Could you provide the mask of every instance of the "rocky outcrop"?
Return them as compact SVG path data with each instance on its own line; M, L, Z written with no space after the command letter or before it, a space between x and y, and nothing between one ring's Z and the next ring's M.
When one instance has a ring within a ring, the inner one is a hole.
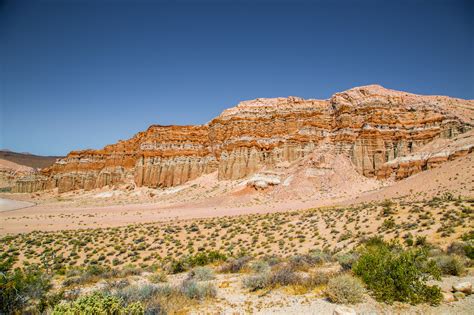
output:
M34 173L34 169L30 167L23 165L18 164L8 160L0 159L0 191L6 191L10 190L12 186L14 186L17 180L24 177Z
M295 161L308 155L323 143L330 143L335 153L349 156L359 173L369 177L379 176L386 162L405 156L437 138L451 138L467 131L472 127L474 102L439 96L422 96L391 90L375 85L356 88L336 94L328 100L301 99L297 97L262 99L242 102L237 106L229 109L205 125L193 126L153 126L129 139L99 150L75 151L34 177L25 178L19 181L15 189L20 192L57 188L62 192L77 189L91 189L126 182L134 182L137 186L166 187L178 185L207 173L218 171L219 180L238 179L256 173L264 167L268 169L279 163Z
M252 177L247 181L246 185L250 187L252 187L258 190L259 189L264 189L270 186L280 185L281 181L279 174L277 174L273 172L261 172L263 173L259 173L252 175Z
M449 140L445 139L438 139L415 151L404 156L392 160L382 165L377 172L377 178L386 178L393 177L398 180L411 176L422 171L438 167L442 163L459 158L473 152L474 150L474 129L468 132L457 136Z

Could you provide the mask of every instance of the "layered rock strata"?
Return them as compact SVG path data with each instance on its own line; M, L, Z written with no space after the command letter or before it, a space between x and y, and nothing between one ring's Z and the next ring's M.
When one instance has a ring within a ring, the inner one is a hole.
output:
M438 167L439 165L448 161L453 160L471 153L474 151L474 130L471 130L454 138L450 141L438 139L414 152L402 157L399 157L384 164L382 166L377 172L377 178L386 178L393 177L398 180L402 179L423 171L426 170Z
M264 167L270 168L278 163L295 161L308 155L324 143L329 145L335 153L349 156L359 173L369 177L379 176L386 162L405 156L437 138L452 138L473 128L474 102L441 96L422 96L391 90L375 85L356 88L336 94L328 100L303 99L296 97L263 99L241 102L238 106L228 109L205 125L191 126L152 126L128 140L97 150L75 151L34 177L28 177L16 182L15 191L26 192L56 188L61 192L77 189L91 189L126 182L134 182L137 186L164 187L179 185L207 173L218 171L219 180L239 179L255 173Z

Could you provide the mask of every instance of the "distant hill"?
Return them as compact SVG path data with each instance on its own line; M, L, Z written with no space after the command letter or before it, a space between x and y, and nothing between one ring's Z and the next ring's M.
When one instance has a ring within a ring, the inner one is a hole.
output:
M40 156L27 153L21 153L13 152L9 150L2 149L0 152L0 159L1 159L13 162L17 164L31 167L36 168L44 168L52 165L56 160L62 156Z

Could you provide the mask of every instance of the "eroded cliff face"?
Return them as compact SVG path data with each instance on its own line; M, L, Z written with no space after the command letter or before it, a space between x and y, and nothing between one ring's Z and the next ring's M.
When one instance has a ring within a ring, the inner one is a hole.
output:
M372 85L353 89L336 94L328 100L306 100L297 97L262 99L242 102L237 106L229 109L205 125L191 126L153 126L129 139L99 150L74 151L40 174L19 180L14 189L19 192L28 192L56 188L61 192L78 189L90 189L132 181L136 186L166 187L179 185L207 173L218 171L219 180L238 179L255 173L263 167L270 168L282 162L291 162L307 156L323 142L338 154L343 153L350 157L358 172L369 177L387 173L385 164L390 161L408 155L435 139L454 137L469 130L473 124L474 102L439 96L422 96L386 89L380 86Z
M396 158L385 163L377 170L377 178L382 178L394 177L398 180L405 178L428 169L436 168L443 163L469 154L474 151L474 129L465 133L459 135L449 140L441 138L437 139L418 149L406 155Z

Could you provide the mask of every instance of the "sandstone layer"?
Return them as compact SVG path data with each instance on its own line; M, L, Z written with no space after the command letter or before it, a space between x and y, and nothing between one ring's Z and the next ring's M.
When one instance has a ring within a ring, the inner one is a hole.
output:
M456 159L460 157L465 156L474 151L474 129L468 132L457 136L450 140L444 139L438 139L417 150L402 157L399 157L386 163L378 170L377 175L378 178L386 178L394 176L398 180L408 177L419 172L438 167L439 165L448 161Z
M26 176L34 173L34 169L30 167L24 165L20 165L16 163L6 160L0 158L0 190L8 190L11 186L15 184L15 183L18 178L23 178Z
M205 125L189 126L152 126L128 140L122 141L99 150L74 151L48 168L33 176L25 177L15 183L14 191L29 192L57 188L62 192L79 189L87 190L129 182L137 186L164 187L179 185L205 174L217 171L219 180L239 179L256 173L263 168L270 169L280 163L291 162L309 155L322 144L335 154L348 156L360 174L369 177L386 177L391 175L386 163L411 154L434 140L453 138L470 130L474 124L474 101L451 98L443 96L424 96L386 89L376 84L356 88L336 94L327 100L304 99L296 97L278 98L264 98L242 102L235 107L228 109Z

